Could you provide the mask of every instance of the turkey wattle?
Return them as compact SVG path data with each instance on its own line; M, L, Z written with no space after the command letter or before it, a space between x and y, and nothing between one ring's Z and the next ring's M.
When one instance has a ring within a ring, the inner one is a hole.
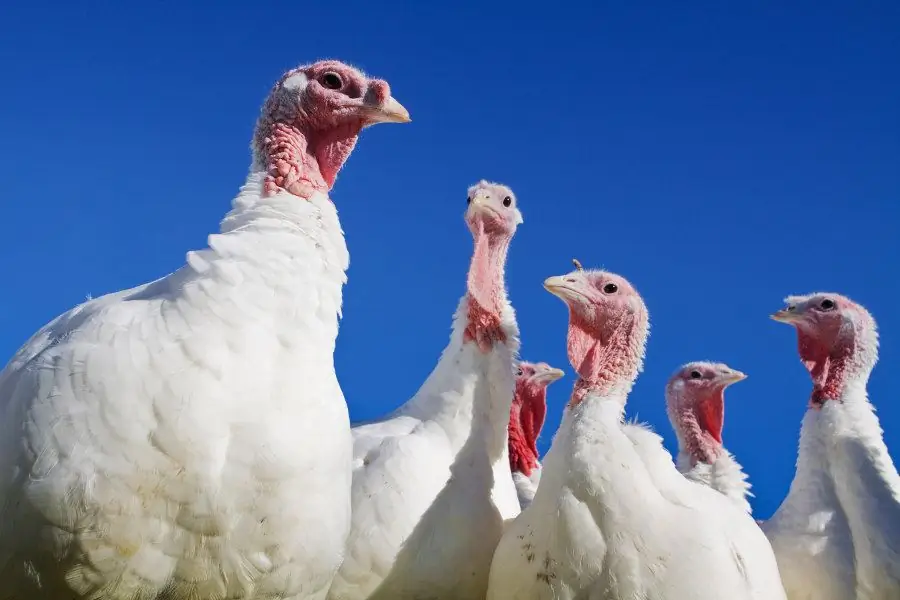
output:
M521 507L525 508L532 500L540 479L541 467L537 445L537 440L545 421L547 406L547 389L550 384L564 376L564 372L545 363L533 363L521 361L517 372L515 393L510 414L509 431L509 460Z

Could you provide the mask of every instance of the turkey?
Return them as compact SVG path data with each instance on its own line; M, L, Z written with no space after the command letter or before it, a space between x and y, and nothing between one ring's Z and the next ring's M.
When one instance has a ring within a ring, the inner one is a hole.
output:
M329 594L331 600L430 598L435 599L473 599L484 598L491 558L506 520L516 516L520 510L508 458L508 428L515 383L513 366L520 343L517 323L505 289L505 262L510 242L522 219L512 192L505 186L482 181L468 190L465 220L475 241L465 292L457 308L449 342L435 367L414 397L387 418L354 427L353 516L346 557Z
M790 598L804 598L883 600L900 598L900 477L884 443L881 426L866 393L867 382L877 360L878 342L875 321L864 307L837 293L820 293L786 298L787 307L775 313L773 319L796 327L800 358L812 376L813 388L802 427L796 474L787 498L765 527L775 549Z
M750 486L742 467L723 446L722 433L724 422L724 390L732 384L745 379L746 375L723 364L699 361L686 364L673 374L666 386L666 400L668 416L677 437L679 450L676 461L677 469L688 478L722 493L749 514L752 510L748 500Z
M391 95L389 85L338 61L322 61L287 72L275 85L264 104L252 141L252 168L217 233L209 236L207 248L187 253L185 266L154 282L85 302L47 324L22 347L0 374L0 578L4 600L263 598L322 599L340 563L350 522L351 441L348 411L332 365L348 255L336 208L327 195L363 128L371 124L410 121L408 113Z
M540 479L541 468L537 446L537 439L543 426L546 415L547 406L546 402L547 388L550 384L564 376L564 372L545 363L532 363L521 361L517 373L515 394L513 400L509 424L509 454L510 464L521 508L526 507L532 500Z
M545 280L545 287L569 306L568 355L579 376L559 429L544 460L541 482L533 501L505 531L492 563L488 596L489 600L602 598L612 600L651 598L658 600L784 599L775 560L767 541L751 517L719 493L681 477L668 455L668 472L650 473L647 460L660 470L665 452L658 437L655 456L642 455L623 426L624 403L642 364L649 319L643 300L625 278L608 272L579 270ZM665 482L665 493L656 487L657 482Z

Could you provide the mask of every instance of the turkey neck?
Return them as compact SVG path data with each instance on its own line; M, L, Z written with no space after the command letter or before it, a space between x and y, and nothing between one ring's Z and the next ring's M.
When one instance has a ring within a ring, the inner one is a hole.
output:
M605 524L610 523L614 528L629 520L629 516L659 509L653 502L659 495L631 441L624 433L623 419L626 394L619 385L613 390L599 388L581 379L575 386L580 399L568 406L556 440L543 462L541 488L551 476L564 478L559 483L592 500L591 509L603 517L600 521L606 535Z
M518 349L518 331L513 312L506 299L504 280L504 265L511 236L489 236L476 224L474 234L474 250L467 279L467 292L460 301L455 317L451 338L437 365L415 396L401 409L401 413L432 421L444 429L455 452L468 442L470 448L485 447L492 461L508 454L508 426L515 383L513 374L512 361ZM477 330L494 340L486 350L479 348L477 341L471 337ZM480 439L474 447L470 444Z
M679 392L671 392L675 395L670 411L670 419L676 432L679 446L679 452L689 456L691 467L699 462L711 465L723 454L721 435L724 416L724 390L714 390L706 394L697 401L689 404Z
M874 569L872 565L883 560L884 548L881 544L885 537L896 536L900 523L900 476L886 446L879 420L867 396L865 385L868 373L845 385L840 402L827 402L819 410L823 424L833 438L834 450L831 454L831 471L837 495L845 511L853 535L857 558L861 569Z
M241 336L242 326L253 324L255 337L265 332L270 337L277 337L285 347L312 342L333 350L349 257L335 206L328 197L328 188L316 162L307 151L306 139L295 129L276 122L279 136L265 138L273 156L261 155L255 150L253 167L240 191L232 203L232 209L220 223L220 233L208 236L208 248L187 253L187 265L173 281L173 288L185 314L195 310L221 319ZM294 193L272 185L272 171L266 169L266 162L272 163L272 156L285 158L297 169L291 172ZM317 352L316 357L324 357L327 353Z
M530 477L534 469L539 466L539 456L536 443L540 428L539 422L542 426L546 409L546 387L536 391L526 384L517 387L516 398L511 409L508 431L509 439L509 455L511 470Z
M467 280L467 320L466 329L473 333L477 331L502 341L505 337L500 329L501 314L508 303L505 287L505 263L512 235L487 231L483 220L479 219L472 227L474 242L474 249Z

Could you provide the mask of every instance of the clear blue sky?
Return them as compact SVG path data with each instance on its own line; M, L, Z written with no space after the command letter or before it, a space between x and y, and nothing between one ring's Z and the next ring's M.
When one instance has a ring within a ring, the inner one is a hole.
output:
M283 70L322 57L342 58L386 78L414 118L412 125L368 129L334 189L352 256L336 364L355 420L372 417L397 407L417 389L447 341L451 315L462 292L471 242L462 220L466 187L482 177L504 182L516 190L525 219L511 250L507 281L523 334L523 357L564 367L570 376L552 387L548 420L540 447L547 449L573 382L564 349L566 309L540 287L544 277L569 271L571 257L624 274L644 295L653 320L645 370L630 400L629 413L647 420L674 443L663 406L663 383L678 364L695 359L723 360L751 375L727 393L725 442L751 474L758 516L769 516L785 494L794 470L798 430L811 384L796 355L793 331L766 318L788 293L840 290L870 308L881 326L881 361L869 386L891 445L900 449L900 317L898 311L900 244L900 3L884 1L854 3L698 2L677 10L671 2L495 4L458 3L458 12L389 2L175 3L49 2L0 10L0 169L5 226L0 242L0 353L5 361L39 326L85 298L131 286L171 272L216 227L247 172L250 134L263 97Z

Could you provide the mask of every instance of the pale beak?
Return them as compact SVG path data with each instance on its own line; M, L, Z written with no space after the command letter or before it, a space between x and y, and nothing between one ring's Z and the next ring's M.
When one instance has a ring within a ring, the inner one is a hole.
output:
M744 373L733 369L730 373L721 375L718 380L722 381L726 386L739 382L747 378L747 375Z
M502 219L501 215L488 204L480 194L476 194L472 199L470 203L467 207L466 214L470 216L479 213L485 214L493 218Z
M801 320L802 317L795 311L790 311L787 309L782 309L769 316L770 318L781 323L794 324Z
M376 106L364 106L364 113L366 117L366 122L364 126L368 126L381 123L405 123L412 122L409 113L405 107L392 97L389 97L383 104Z
M583 301L588 298L577 288L577 284L565 281L565 276L553 276L546 279L543 283L545 289L562 300L567 303L571 301Z
M545 383L548 385L564 377L565 373L561 369L555 368L550 368L532 376L534 380L541 383Z

